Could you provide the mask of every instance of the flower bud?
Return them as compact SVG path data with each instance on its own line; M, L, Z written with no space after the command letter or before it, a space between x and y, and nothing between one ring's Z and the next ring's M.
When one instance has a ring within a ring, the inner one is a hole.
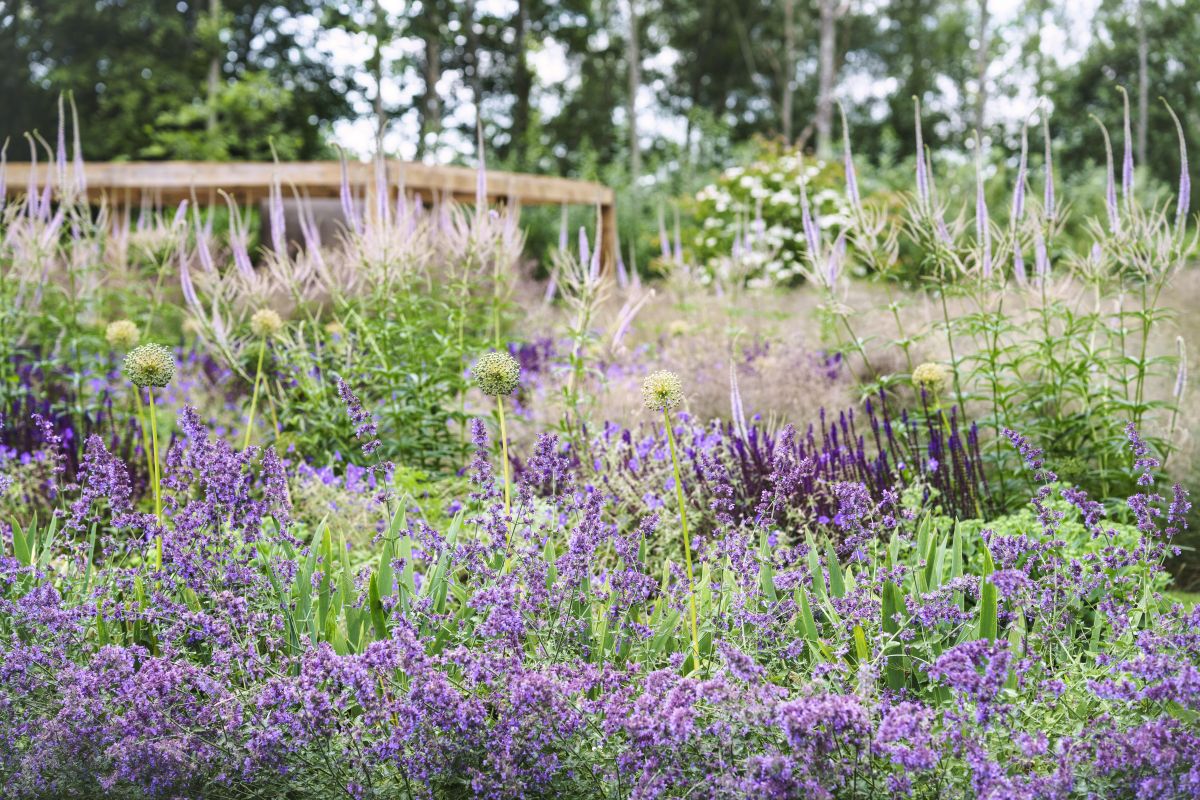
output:
M109 345L115 349L128 351L137 345L140 336L140 332L136 324L129 320L118 320L108 324L105 333L105 337Z
M126 377L135 385L141 388L149 386L164 387L175 377L176 368L173 354L170 349L158 344L146 344L131 350L124 359L123 371Z
M932 395L939 395L948 385L951 379L951 373L945 366L932 362L926 362L919 365L913 370L912 379L914 386L927 392Z
M683 399L683 392L681 380L675 373L669 371L661 370L652 373L645 378L642 388L642 396L646 408L652 411L666 411L679 405Z
M262 308L252 316L250 323L251 331L256 337L265 338L276 335L283 328L283 321L275 311L268 308Z
M511 395L519 385L521 366L509 353L499 352L492 352L483 355L478 361L472 371L475 384L485 395L492 396Z

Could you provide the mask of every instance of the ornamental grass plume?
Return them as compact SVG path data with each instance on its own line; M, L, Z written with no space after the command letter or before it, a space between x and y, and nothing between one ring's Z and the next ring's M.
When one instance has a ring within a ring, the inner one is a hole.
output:
M268 308L263 308L254 313L250 322L250 327L253 335L259 339L259 347L256 371L249 414L243 444L243 451L249 446L255 414L258 394L262 378L262 370L267 340L277 335L283 329L283 321L277 312Z
M645 377L642 387L643 402L648 410L662 412L672 461L675 490L680 516L688 587L693 655L693 668L698 670L700 665L699 641L693 570L685 502L682 487L681 473L670 410L680 405L684 398L682 383L678 375L670 371L658 370Z
M478 359L472 371L474 383L486 395L496 398L501 440L505 511L507 516L511 510L511 485L503 397L512 394L519 386L521 366L508 352L491 352L485 354Z
M111 322L107 325L105 332L106 341L113 349L118 350L128 351L137 346L140 336L140 332L138 326L130 320L124 319Z
M162 523L161 480L157 430L157 416L153 387L163 388L175 377L176 367L173 353L168 347L152 343L133 348L124 358L123 373L137 388L135 392L137 410L142 429L143 441L147 439L147 426L150 433L149 439L151 447L147 449L150 480L153 492L156 519ZM149 426L141 403L140 389L145 389L148 397L149 413ZM161 537L156 542L157 563L161 566Z

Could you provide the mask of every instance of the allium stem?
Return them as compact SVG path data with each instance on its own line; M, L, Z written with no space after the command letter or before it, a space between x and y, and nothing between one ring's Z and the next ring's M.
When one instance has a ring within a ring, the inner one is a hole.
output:
M256 372L252 394L252 399L242 449L245 450L249 446L260 384L265 350L266 337L260 337L260 345L258 354Z
M508 448L503 399L501 395L496 395L500 432L502 459L502 474L503 478L505 511L507 517L511 511L511 492ZM511 527L509 537L511 539Z
M663 413L674 473L675 490L680 514L690 607L691 635L693 650L693 667L699 670L700 662L699 642L692 561L690 550L690 538L687 525L686 506L683 493L681 475L673 429L668 410L664 408Z
M156 519L161 527L162 519L160 475L159 471L160 467L157 431L157 418L156 407L153 392L153 387L146 386L149 402L149 410L152 451L152 480ZM161 542L156 546L161 549Z

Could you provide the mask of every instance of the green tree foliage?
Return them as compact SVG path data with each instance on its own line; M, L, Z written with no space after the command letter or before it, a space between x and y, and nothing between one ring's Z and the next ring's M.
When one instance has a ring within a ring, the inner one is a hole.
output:
M276 146L296 157L313 157L325 153L325 124L349 113L344 86L327 58L300 31L296 17L312 10L315 0L222 0L217 22L204 0L126 0L120 3L97 3L90 0L11 0L0 5L0 90L7 112L0 116L0 139L18 140L26 131L52 132L57 124L56 99L60 92L71 91L86 129L85 151L91 159L159 157L269 158L268 137L276 136ZM220 64L217 116L232 123L215 138L206 136L208 68L215 56Z

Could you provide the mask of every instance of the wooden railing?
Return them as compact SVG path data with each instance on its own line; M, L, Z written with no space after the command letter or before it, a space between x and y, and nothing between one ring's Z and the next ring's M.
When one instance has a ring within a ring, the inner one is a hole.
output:
M288 197L293 189L303 197L339 197L343 170L338 162L290 162L286 163L165 161L85 163L84 176L88 198L114 205L175 204L186 199L203 206L218 202L220 189L247 206L267 198L276 180ZM615 266L617 239L614 190L599 183L499 171L486 171L487 200L522 205L586 205L596 207L602 263L607 270ZM448 197L465 203L476 200L478 170L466 167L434 166L412 162L390 161L385 164L387 185L393 193L402 190L429 200ZM357 162L346 164L348 183L358 191L373 191L376 182L375 164ZM29 163L8 163L6 170L6 193L16 197L28 189L31 167ZM54 180L54 165L38 164L34 184L43 187ZM74 180L71 166L66 179Z

